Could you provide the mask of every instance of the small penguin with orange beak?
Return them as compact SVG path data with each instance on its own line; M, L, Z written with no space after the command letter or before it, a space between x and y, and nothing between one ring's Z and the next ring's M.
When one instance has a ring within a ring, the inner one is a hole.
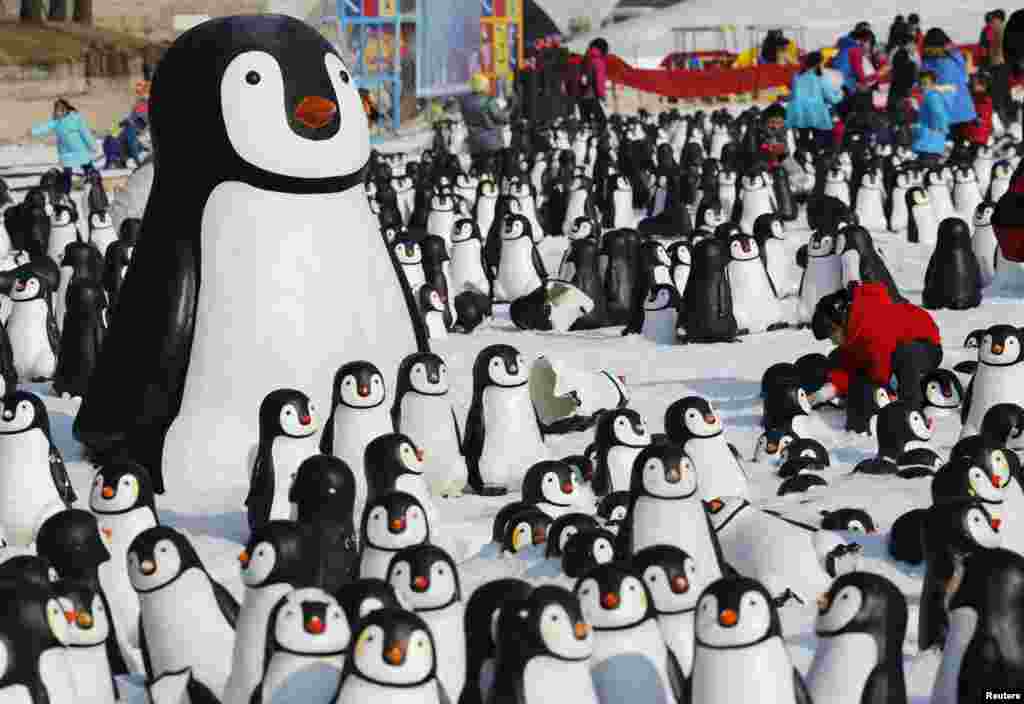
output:
M389 491L402 491L415 497L424 508L431 526L436 528L440 523L439 516L424 474L426 452L417 446L409 436L399 433L389 433L377 437L368 444L364 456L365 475L368 489L368 498L371 500Z
M405 492L391 491L368 501L361 520L361 554L359 575L361 579L369 578L386 579L389 566L393 557L402 549L431 542L430 524L422 504L413 496Z

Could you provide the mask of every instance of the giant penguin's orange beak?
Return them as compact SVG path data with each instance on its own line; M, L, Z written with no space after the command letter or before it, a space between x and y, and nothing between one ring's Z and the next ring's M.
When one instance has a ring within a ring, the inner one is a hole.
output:
M335 102L318 96L310 96L302 99L296 108L294 116L296 120L305 126L314 129L319 129L327 125L334 117L338 109Z

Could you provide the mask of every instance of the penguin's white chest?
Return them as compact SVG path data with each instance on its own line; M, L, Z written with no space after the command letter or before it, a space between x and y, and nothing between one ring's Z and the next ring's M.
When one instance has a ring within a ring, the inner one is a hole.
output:
M523 677L524 704L547 704L555 699L562 704L599 704L588 662L567 662L550 656L542 655L530 659L524 668Z
M824 187L824 195L836 198L848 206L850 205L850 189L848 184L844 181L836 181L828 180Z
M643 689L654 696L643 699L644 704L668 704L675 701L667 671L668 652L656 621L651 619L625 630L607 631L594 630L594 652L590 662L595 682L595 688L602 704L610 704L620 700L622 686L638 686L638 676L656 675L658 684L648 681Z
M113 227L100 227L92 230L90 237L90 242L97 248L101 255L105 257L106 251L110 244L118 239Z
M768 273L778 298L785 298L796 294L798 287L798 279L795 275L792 255L787 250L783 243L777 239L768 239L763 246L765 253Z
M994 233L994 228L990 225L975 228L972 239L972 248L980 266L982 287L991 285L996 275L996 269L995 265L996 255L999 245Z
M480 231L485 238L490 230L494 220L496 204L496 198L487 196L483 196L478 199L476 204L477 222Z
M154 513L147 508L138 508L122 514L105 515L96 513L98 527L110 554L110 560L99 566L99 578L109 603L113 620L119 637L131 645L136 645L138 641L139 600L128 578L127 553L131 542L142 532L156 525Z
M276 652L271 658L263 678L261 704L274 704L278 702L301 701L307 704L332 704L340 682L345 659L345 655L324 656L303 656L285 652Z
M431 211L428 216L426 228L429 235L439 236L445 240L446 246L450 245L450 237L453 223L454 223L453 211Z
M949 613L949 623L941 661L932 692L931 704L961 704L959 693L959 674L965 653L974 637L979 618L976 611L969 608L958 608Z
M641 332L644 337L660 345L670 345L675 344L677 336L678 314L675 308L667 307L659 310L644 310L644 320Z
M479 462L481 477L485 483L504 485L518 489L523 476L532 465L546 458L547 454L537 422L535 411L530 398L528 384L512 388L491 386L483 389L482 398L485 435L483 448Z
M937 214L936 206L930 205L914 206L912 213L918 232L918 239L919 243L934 244L937 240L938 225L940 218Z
M614 228L630 227L634 224L635 218L633 210L633 195L632 191L616 190L613 195L613 209L614 213L613 224Z
M526 237L521 237L514 240L503 240L502 244L497 277L495 281L495 294L501 298L510 302L527 295L542 285L541 280L536 270L533 259L534 245L531 239Z
M51 345L47 324L50 309L46 301L41 299L20 302L15 301L7 323L7 330L11 343L14 365L20 381L29 381L35 378L51 378L56 370L56 352Z
M680 296L684 294L690 275L691 269L690 265L678 264L671 269L672 282Z
M770 325L780 322L782 315L779 305L760 259L752 259L741 261L733 260L728 266L728 274L733 303L733 309L739 330L746 329L751 333L764 332Z
M939 222L947 217L953 217L957 215L953 204L949 187L946 184L928 185L927 192L936 218Z
M49 459L50 445L44 433L39 428L24 432L0 436L0 515L9 543L16 546L28 546L34 539L35 532L48 514L64 508L51 476Z
M908 212L906 201L906 188L897 186L893 190L891 198L892 202L892 209L890 215L889 230L893 232L900 232L906 229L908 225Z
M623 445L618 445L608 449L606 462L610 491L624 491L629 489L634 461L644 448L636 448Z
M56 226L52 228L48 248L48 254L59 266L62 262L64 257L65 249L67 245L78 240L78 233L74 224Z
M756 702L760 704L793 704L796 700L794 685L793 667L781 638L774 637L751 647L718 650L697 645L692 682L692 701L704 704L736 704L740 702Z
M277 602L292 590L291 584L275 584L257 589L247 587L236 626L236 639L234 645L232 667L225 692L224 702L248 702L254 690L258 684L265 665L267 628L270 614Z
M474 288L487 295L490 291L490 284L484 271L481 256L481 242L475 238L465 241L454 243L451 249L451 267L452 289L449 293L449 297L453 300L458 293L470 288Z
M698 482L703 498L709 500L718 497L731 496L747 498L749 493L746 478L725 440L724 435L720 434L709 438L692 438L686 442L684 448L693 462L698 474Z
M311 456L319 453L317 434L306 438L279 437L274 440L271 448L274 471L274 493L270 513L269 520L290 520L291 506L288 496L295 474L303 461Z
M443 339L447 338L447 329L445 325L444 316L443 312L431 310L426 313L424 317L429 339Z
M466 482L467 470L461 451L450 400L445 396L430 396L410 391L402 396L399 430L416 441L425 451L423 470L426 481L432 485L436 482Z
M415 298L418 291L426 282L425 272L421 263L402 264L401 269L411 292Z
M742 217L739 225L744 234L753 234L753 225L758 216L775 211L771 190L767 188L758 188L753 190L744 190L741 198L742 206Z
M695 624L694 611L690 610L679 614L658 615L659 628L666 644L675 657L685 677L689 677L692 673L695 638ZM714 581L717 577L709 581Z
M461 692L466 681L466 640L463 622L465 610L463 603L457 602L444 609L417 613L427 624L435 639L437 663L437 677L446 692Z
M816 704L859 704L869 675L878 663L877 647L873 637L865 633L850 633L831 637L819 638L815 655L807 675L806 684L812 701Z
M70 670L71 660L67 654L67 650L63 648L52 648L43 652L39 659L39 672L40 678L48 693L50 704L77 704L84 701L91 701L79 696Z
M1019 362L1008 366L994 366L979 364L974 380L970 407L962 432L966 434L974 434L978 432L985 414L992 406L1002 403L1010 403L1020 405L1024 402L1024 363ZM961 438L967 436L962 433Z
M79 701L100 704L114 704L117 699L114 689L107 651L105 643L88 647L72 647L67 649L67 659L73 681L74 689Z
M264 191L242 183L225 181L215 188L206 202L201 219L199 277L194 330L181 407L168 432L163 455L164 476L199 487L207 484L210 476L237 476L259 427L254 411L270 388L303 389L320 408L330 408L330 390L340 359L372 359L386 380L394 378L402 358L417 349L413 324L402 288L362 189L356 187L340 193L299 195ZM345 223L346 236L337 236L338 223ZM351 263L339 275L337 263Z
M862 226L870 230L883 231L887 229L883 211L882 192L876 188L863 187L858 190L856 206L856 212Z
M568 204L562 228L563 235L570 236L573 224L576 218L584 216L586 204L589 195L587 191L582 189L578 189L570 192Z
M390 704L441 704L437 686L437 681L432 679L421 685L410 687L403 686L389 687L373 683L353 674L346 678L340 690L336 704L367 704L371 702L386 702Z
M161 675L191 667L195 678L211 689L218 698L222 697L231 667L235 633L220 611L209 577L200 570L189 568L169 585L152 592L140 594L141 618L152 668L151 676L155 679Z

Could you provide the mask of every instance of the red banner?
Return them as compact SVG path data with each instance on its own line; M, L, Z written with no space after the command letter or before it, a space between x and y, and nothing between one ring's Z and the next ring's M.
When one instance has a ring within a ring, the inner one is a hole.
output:
M363 0L363 17L375 17L379 15L378 0Z

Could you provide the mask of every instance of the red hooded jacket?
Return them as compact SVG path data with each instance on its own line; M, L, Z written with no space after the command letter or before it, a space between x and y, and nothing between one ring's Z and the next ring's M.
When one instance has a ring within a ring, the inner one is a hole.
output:
M828 378L840 395L846 395L851 378L857 373L864 373L873 381L884 386L889 384L892 373L892 354L899 345L922 339L940 346L941 342L938 328L928 312L912 304L893 302L885 285L881 283L865 283L854 287L846 327L846 339L839 352L840 367L830 370Z

